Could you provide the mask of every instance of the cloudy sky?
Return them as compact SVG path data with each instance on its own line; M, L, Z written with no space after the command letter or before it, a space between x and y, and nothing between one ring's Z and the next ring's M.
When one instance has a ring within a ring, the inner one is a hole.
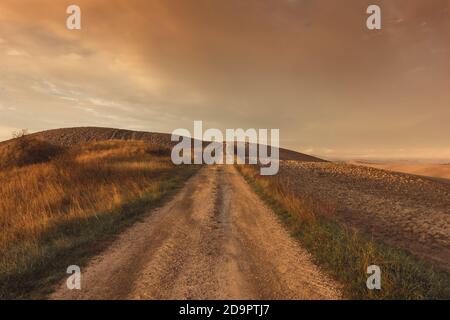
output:
M386 157L450 159L450 0L225 0L0 0L0 140L9 139L14 129L27 128L32 132L52 128L79 126L117 127L147 131L170 132L177 128L192 128L194 120L203 120L205 127L224 128L280 128L282 146L330 158L343 157ZM82 31L69 31L66 27L66 7L71 4L80 5L82 12ZM366 10L369 4L378 4L382 10L382 31L371 31L366 28Z

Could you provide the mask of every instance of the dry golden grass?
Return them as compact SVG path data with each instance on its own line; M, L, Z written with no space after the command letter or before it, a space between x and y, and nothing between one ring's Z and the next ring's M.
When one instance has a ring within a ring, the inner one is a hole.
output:
M27 136L20 136L0 147L0 169L8 169L20 167L28 165L46 162L57 156L62 154L65 150L59 146L53 145L45 141Z
M301 197L296 196L293 191L294 189L292 186L296 183L289 179L285 179L281 180L278 176L260 176L258 172L251 166L239 166L239 171L246 177L254 181L258 181L258 186L263 189L271 191L271 195L274 200L283 205L286 210L293 213L296 221L296 225L300 225L304 223L310 224L316 222L317 216L325 216L329 217L335 214L335 208L330 204L310 195L304 195Z
M170 151L141 141L106 141L77 146L44 162L28 165L22 164L34 161L20 161L20 166L14 166L9 161L7 169L0 170L0 253L0 282L33 271L34 265L40 263L56 253L71 248L74 242L83 242L82 237L91 238L90 230L85 230L92 227L92 234L99 231L97 224L103 223L102 217L109 213L117 215L117 209L131 201L145 197L158 200L170 189L182 183L187 177L186 168L176 167L170 162ZM8 159L12 158L10 149L6 152L0 151L0 156L7 154ZM33 142L34 150L36 145L48 147L44 142ZM3 292L0 284L0 296L4 295L8 296L8 292ZM78 235L80 226L84 226L82 233ZM64 234L69 234L74 239L69 240ZM25 152L21 157L29 155Z

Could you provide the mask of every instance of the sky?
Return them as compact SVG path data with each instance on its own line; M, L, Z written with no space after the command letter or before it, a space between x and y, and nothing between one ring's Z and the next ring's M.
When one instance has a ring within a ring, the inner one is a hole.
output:
M169 133L178 128L193 130L193 120L203 120L205 128L280 128L280 146L328 158L353 158L450 159L450 0L226 0L20 0L1 0L0 8L0 140L10 139L12 131L26 127L31 132L63 127L96 126ZM66 29L66 8L73 3L81 7L82 30ZM367 8L371 4L379 5L382 11L382 30L367 30Z

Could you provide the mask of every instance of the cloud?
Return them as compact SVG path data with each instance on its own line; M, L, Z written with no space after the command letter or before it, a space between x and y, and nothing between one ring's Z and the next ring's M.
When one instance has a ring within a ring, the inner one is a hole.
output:
M120 104L114 101L110 101L99 98L88 98L88 102L96 106L109 107L120 107Z
M71 101L76 101L78 100L74 97L73 93L66 89L64 89L51 82L47 80L43 80L39 81L35 81L31 86L31 89L39 93L59 98L64 100Z
M448 58L450 21L444 14L449 6L438 0L417 0L379 1L383 11L383 29L375 36L365 28L366 4L358 0L349 0L344 7L338 2L323 1L233 0L226 1L138 0L121 1L103 0L77 0L82 10L83 28L80 32L71 32L65 28L65 3L52 0L2 0L0 6L0 39L4 39L1 51L16 50L15 54L2 56L0 85L6 89L0 93L0 102L17 109L2 116L0 125L11 124L38 129L61 126L94 125L116 126L170 132L175 128L191 126L193 120L202 119L207 126L222 128L250 127L281 128L282 146L294 148L309 146L324 154L331 148L337 156L349 148L355 150L369 147L379 151L387 146L395 150L427 147L435 131L432 121L412 132L407 131L418 119L429 113L449 116L450 94L448 90L450 62ZM420 21L429 21L426 30L420 26Z
M30 56L27 52L14 49L9 49L6 51L6 55L14 57L28 57Z

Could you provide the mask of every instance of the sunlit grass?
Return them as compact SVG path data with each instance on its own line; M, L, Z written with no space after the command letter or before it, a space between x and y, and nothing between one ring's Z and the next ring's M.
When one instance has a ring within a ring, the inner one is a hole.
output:
M68 254L76 257L87 252L83 246L97 247L94 242L119 231L136 217L146 212L173 190L177 188L195 171L194 167L177 167L171 164L169 150L140 141L107 141L87 144L52 154L46 161L29 159L16 166L11 161L0 170L0 297L19 297L28 296L44 278L53 277L56 268L62 270ZM19 157L28 157L30 153L26 152ZM11 158L11 152L15 149L10 149L7 155ZM47 144L38 141L39 146Z

